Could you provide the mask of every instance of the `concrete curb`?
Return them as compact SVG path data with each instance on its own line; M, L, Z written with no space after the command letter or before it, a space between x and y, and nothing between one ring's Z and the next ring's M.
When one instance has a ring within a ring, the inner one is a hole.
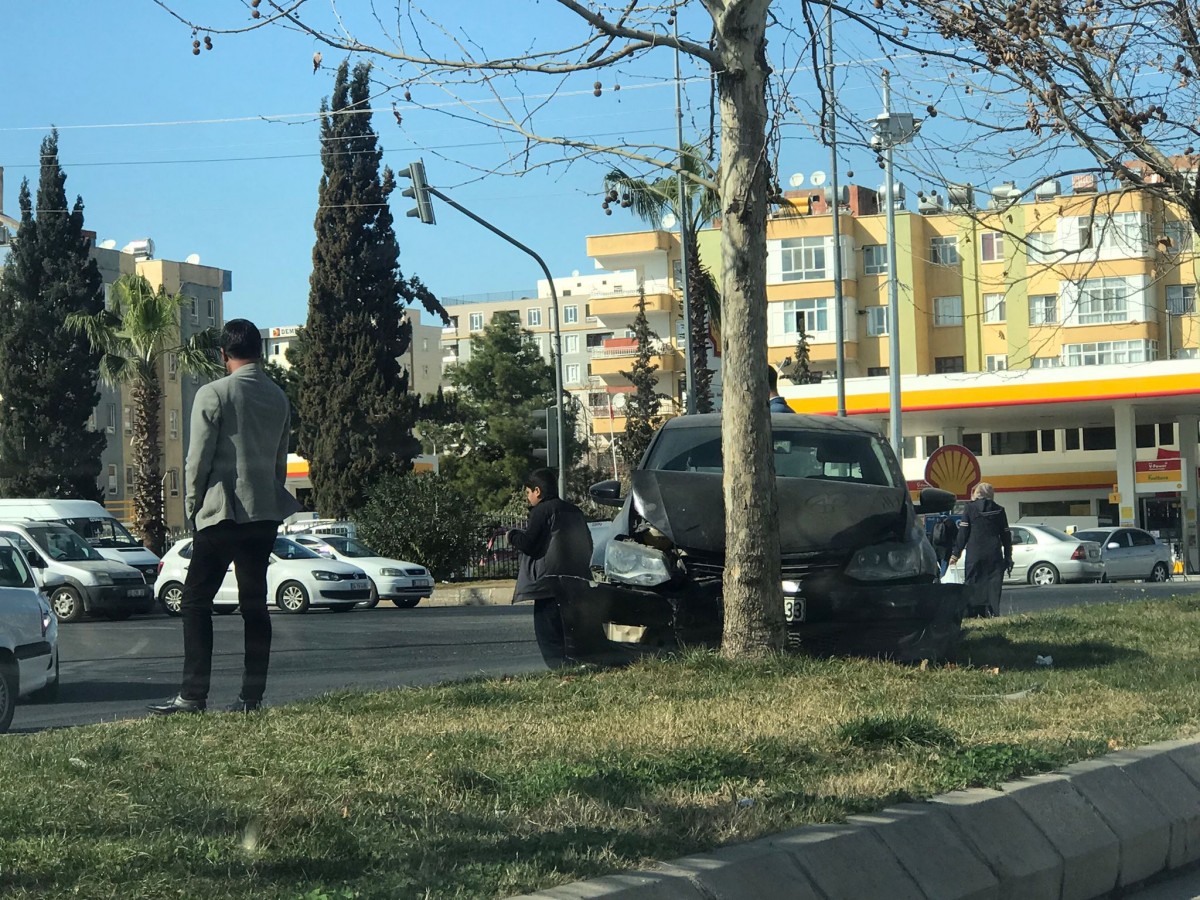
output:
M507 581L482 584L469 584L440 583L435 585L433 593L430 598L421 602L420 606L436 607L445 606L472 606L511 605L516 581Z
M852 816L845 825L811 826L636 871L560 886L513 899L520 900L730 900L737 898L813 900L935 898L947 900L1093 900L1200 860L1200 736L1192 739L1162 743L1075 764L1053 774L1021 779L992 790L957 791L920 803L901 804L871 815Z

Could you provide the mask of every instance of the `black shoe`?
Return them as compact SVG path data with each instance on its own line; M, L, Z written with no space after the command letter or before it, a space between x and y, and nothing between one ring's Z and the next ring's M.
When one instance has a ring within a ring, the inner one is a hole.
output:
M147 709L153 714L164 716L179 713L200 713L206 710L206 700L187 700L178 695L172 699L163 703L147 705Z
M247 713L257 711L262 709L262 701L248 701L244 700L239 696L237 700L224 708L224 712L229 712L238 713L236 712Z

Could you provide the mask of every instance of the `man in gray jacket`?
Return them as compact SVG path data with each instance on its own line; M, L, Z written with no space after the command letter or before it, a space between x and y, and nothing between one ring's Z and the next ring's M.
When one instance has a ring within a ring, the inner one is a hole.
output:
M177 697L148 707L153 713L200 712L206 708L211 675L213 600L232 562L235 568L245 635L244 672L240 696L227 710L247 712L260 708L265 687L271 640L271 624L267 606L266 571L280 522L301 507L284 487L291 411L285 394L261 369L262 346L258 328L246 319L234 319L223 327L219 349L229 375L201 387L195 395L185 473L185 513L195 533L181 604L184 638L183 682Z

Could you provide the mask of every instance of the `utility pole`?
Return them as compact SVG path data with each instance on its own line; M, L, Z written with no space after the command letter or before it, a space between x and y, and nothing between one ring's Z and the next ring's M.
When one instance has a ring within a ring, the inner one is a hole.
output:
M828 100L826 113L827 121L827 138L830 149L831 161L830 166L832 201L830 205L832 210L833 266L832 270L835 308L836 376L837 416L843 417L847 416L845 381L845 317L843 297L841 245L840 236L840 194L838 170L837 144L833 50L833 8L831 3L826 10L826 32L825 69Z
M696 413L696 402L694 386L694 356L692 344L692 308L688 280L689 256L693 249L687 246L690 233L690 204L683 172L685 152L684 148L681 85L680 50L675 48L675 87L677 138L679 169L677 173L677 181L682 278L682 301L685 324L685 372L686 414ZM678 11L674 18L674 37L678 39Z

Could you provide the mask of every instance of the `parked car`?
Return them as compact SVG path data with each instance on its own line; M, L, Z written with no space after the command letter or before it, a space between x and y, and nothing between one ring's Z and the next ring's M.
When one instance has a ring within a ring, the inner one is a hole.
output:
M111 619L125 619L134 614L153 611L154 591L139 570L125 563L105 558L75 531L60 522L24 520L0 523L0 535L19 548L34 571L35 579L44 586L46 574L58 576L48 593L52 609L60 623L77 622L86 614L101 615Z
M292 540L327 558L346 561L363 569L371 579L371 598L364 604L373 608L380 599L390 600L396 607L409 608L417 606L422 599L428 599L432 594L435 582L426 568L414 563L384 557L355 539L327 534L322 535L294 534Z
M1005 576L1005 583L1043 586L1069 582L1095 582L1103 579L1106 567L1102 558L1100 545L1093 540L1081 539L1081 534L1070 535L1056 528L1045 525L1022 524L1009 527L1013 546L1013 571ZM967 560L965 555L955 566L961 578Z
M36 585L31 569L20 549L8 539L0 539L0 734L8 730L18 698L28 697L35 700L50 701L57 697L59 682L59 658L57 622L43 593ZM62 579L51 575L50 584L55 585Z
M1089 529L1077 532L1075 537L1099 543L1105 565L1105 580L1112 581L1137 579L1164 583L1171 578L1173 559L1171 549L1148 532L1135 527L1107 527Z
M303 613L314 607L325 607L338 612L350 611L357 603L371 599L371 583L365 571L357 566L328 559L288 538L278 536L275 541L267 576L268 601L273 602L285 613ZM155 594L169 615L179 616L184 582L192 553L192 540L187 539L174 544L164 556L155 586ZM220 614L232 613L238 606L238 589L234 568L231 564L214 600L214 611Z
M859 653L903 659L937 658L950 651L959 638L967 591L960 585L938 585L936 558L916 515L950 511L955 496L930 487L921 492L921 508L914 508L901 468L886 441L865 426L843 419L801 415L774 415L772 421L785 618L790 646L808 650ZM564 659L610 662L690 644L717 646L723 627L722 584L726 547L720 415L708 414L672 418L657 431L639 467L631 473L632 492L623 498L616 480L593 485L591 495L598 503L621 507L604 544L603 582L563 577L550 578L561 613L560 631L538 635L543 655L552 667Z

